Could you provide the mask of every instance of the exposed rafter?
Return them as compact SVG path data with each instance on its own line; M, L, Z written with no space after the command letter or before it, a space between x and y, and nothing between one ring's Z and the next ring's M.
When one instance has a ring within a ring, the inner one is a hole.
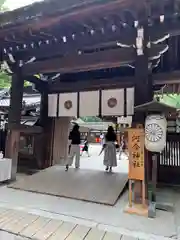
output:
M135 49L131 47L127 49L115 47L117 48L113 49L86 54L82 54L78 55L76 54L68 55L64 57L60 58L54 58L54 59L30 63L23 66L22 69L24 75L32 75L38 73L45 73L58 72L62 74L67 73L80 72L85 71L89 71L97 69L109 68L122 66L127 65L133 65L135 58ZM159 59L164 52L164 51L168 49L166 45L160 44L162 45L155 45L150 49L149 60Z

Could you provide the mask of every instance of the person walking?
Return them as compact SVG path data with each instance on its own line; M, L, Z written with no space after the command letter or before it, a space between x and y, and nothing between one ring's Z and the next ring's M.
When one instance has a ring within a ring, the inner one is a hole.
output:
M102 132L100 135L100 142L103 147L104 141L104 134Z
M66 169L64 170L68 171L70 165L71 166L72 164L75 156L75 166L77 170L80 166L80 141L81 143L80 136L79 125L77 124L75 124L72 130L69 135L69 141L71 142L70 145L69 150L69 154L66 166Z
M106 140L104 151L104 164L106 167L105 171L113 172L112 171L112 167L116 167L117 165L116 148L115 141L116 143L116 135L112 126L110 126L109 128L108 126L107 134L105 136L105 142Z
M81 157L83 154L83 152L86 152L88 156L89 157L90 157L89 152L89 144L87 138L84 143L84 146L82 150Z

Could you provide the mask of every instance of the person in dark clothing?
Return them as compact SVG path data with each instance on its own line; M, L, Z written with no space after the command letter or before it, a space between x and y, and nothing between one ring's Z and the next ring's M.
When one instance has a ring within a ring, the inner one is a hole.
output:
M75 124L73 128L69 135L69 139L71 142L69 150L69 154L66 166L66 171L68 171L69 167L70 166L72 165L74 157L75 157L75 167L78 169L80 166L80 136L79 125Z
M112 126L110 126L109 128L108 126L108 129L107 133L105 137L105 142L106 140L104 151L105 151L104 156L104 164L106 167L106 169L104 170L112 172L112 167L116 167L117 165L116 148L115 141L116 143L117 139L116 135Z
M84 143L84 148L83 146L81 157L84 151L85 152L86 152L88 156L89 157L90 157L88 149L89 149L89 144L87 138Z
M2 153L5 154L6 139L7 134L7 130L0 130L0 151L4 152Z
M111 126L109 126L107 131L107 135L106 133L105 138L106 142L110 141L111 142L116 142L116 134L113 127Z

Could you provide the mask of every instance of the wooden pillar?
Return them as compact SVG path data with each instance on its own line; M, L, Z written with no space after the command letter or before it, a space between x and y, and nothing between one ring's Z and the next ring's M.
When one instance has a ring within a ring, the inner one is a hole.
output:
M41 98L40 109L40 123L43 125L45 125L48 118L48 95L47 91L43 91L41 94Z
M13 159L12 160L11 180L15 180L16 178L18 160L19 146L20 133L19 128L20 130L21 112L22 108L23 88L24 82L23 78L19 69L17 69L16 73L14 73L12 77L11 90L10 105L8 119L8 131L7 135L6 146L5 157Z
M142 43L142 46L143 52L138 54L137 48L136 51L135 74L135 106L140 105L152 100L153 98L153 86L151 70L151 66L149 65L148 58L148 48L147 46L150 39L149 40L148 29L148 24L145 24L141 27L143 28L144 36ZM145 118L145 114L140 112L136 112L133 118L133 125L140 124L144 124ZM135 201L137 202L140 200L141 196L141 182L136 180L134 189L135 195ZM148 181L147 176L148 178L148 172L147 174L148 168L148 162L146 158L145 161L145 179L146 185ZM138 36L138 29L137 31L137 38ZM147 194L147 187L146 189L146 196Z
M135 104L136 106L152 100L153 95L152 94L153 90L152 85L153 87L152 79L152 75L150 70L151 68L148 61L148 50L147 45L149 40L148 29L148 25L144 25L146 26L143 26L144 32L144 37L143 44L142 49L143 47L143 53L142 55L138 55L136 51L135 73ZM142 120L142 113L138 114L135 115L141 115L141 122Z
M157 179L157 172L158 162L158 158L157 153L154 153L152 156L152 199L149 199L154 202L156 201L156 195Z
M67 117L60 117L55 119L54 135L53 154L53 165L58 164L64 165L67 158L68 150L68 139L70 128L70 122L71 118Z
M178 45L178 37L176 36L171 36L168 40L168 44L169 48L167 53L168 59L167 64L164 66L167 68L163 70L168 71L166 70L171 71L172 71L178 68L176 67L179 67L179 63L178 58L179 58Z
M40 145L42 152L41 158L41 162L38 163L39 167L39 168L43 168L48 167L51 165L51 141L52 134L53 120L52 119L48 117L48 94L47 89L43 89L45 90L41 93L40 115L39 124L43 129L42 140L42 141L40 144Z

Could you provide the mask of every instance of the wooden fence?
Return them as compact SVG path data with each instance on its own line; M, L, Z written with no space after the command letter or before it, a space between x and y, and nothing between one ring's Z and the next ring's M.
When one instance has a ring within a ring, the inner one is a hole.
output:
M179 185L180 183L180 134L174 133L168 133L166 146L163 152L159 155L158 168L158 182L161 183L168 184Z

